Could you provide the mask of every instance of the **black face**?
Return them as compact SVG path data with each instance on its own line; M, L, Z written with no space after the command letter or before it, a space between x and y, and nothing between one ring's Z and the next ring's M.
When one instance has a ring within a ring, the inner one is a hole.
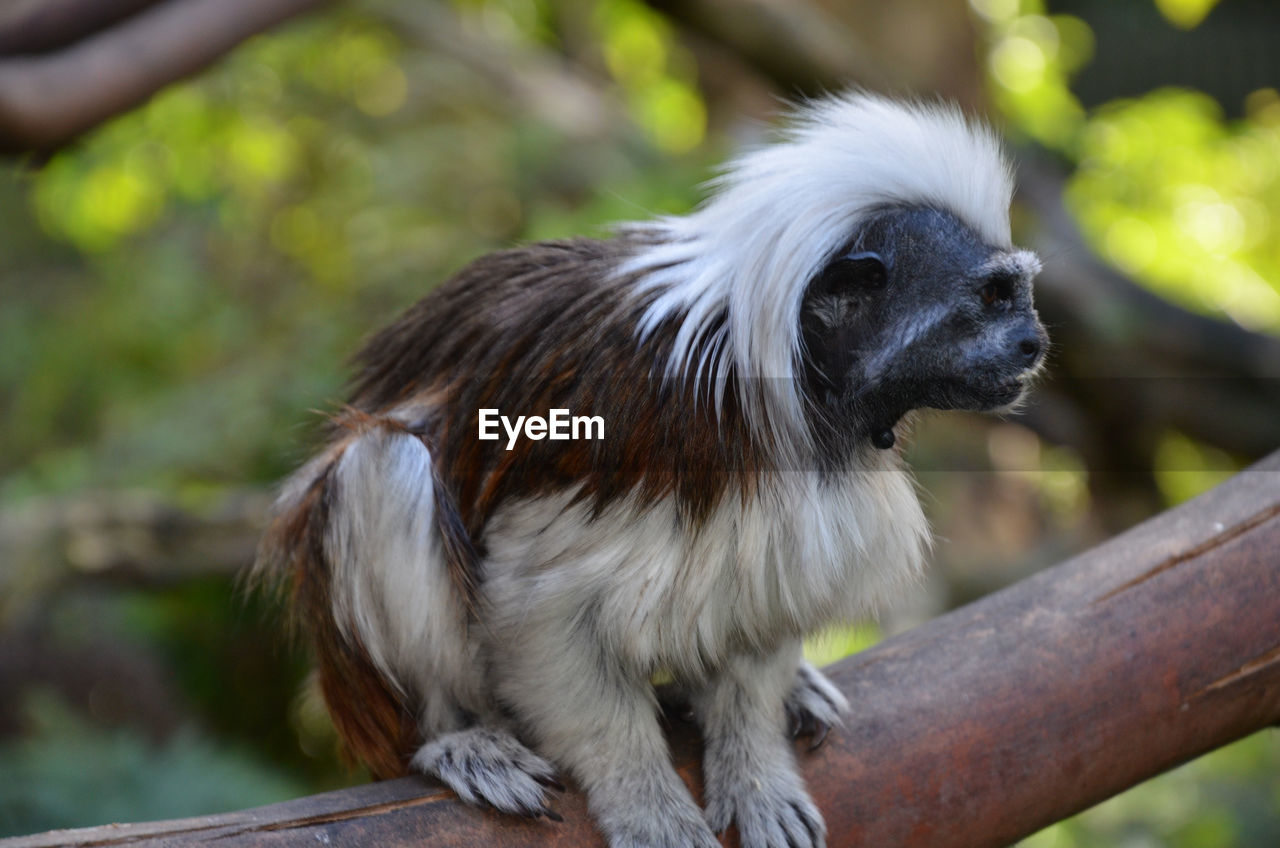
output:
M862 231L810 284L801 305L801 329L805 350L805 389L815 411L819 430L843 440L868 438L882 448L893 444L892 426L908 411L919 408L993 410L1010 405L1021 397L1032 373L1042 361L1049 340L1032 305L1031 278L1038 266L1031 254L991 247L954 216L936 209L913 207L887 210Z

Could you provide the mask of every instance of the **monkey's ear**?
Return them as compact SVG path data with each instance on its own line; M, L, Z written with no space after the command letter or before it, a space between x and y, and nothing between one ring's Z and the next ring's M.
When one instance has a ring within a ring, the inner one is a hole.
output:
M846 268L847 272L860 288L872 290L882 289L889 284L889 271L886 263L880 255L874 252L858 252L847 256L842 259L840 264Z
M889 270L886 263L878 253L868 251L850 253L837 258L827 265L815 284L820 291L833 294L855 290L874 291L885 288L889 281Z

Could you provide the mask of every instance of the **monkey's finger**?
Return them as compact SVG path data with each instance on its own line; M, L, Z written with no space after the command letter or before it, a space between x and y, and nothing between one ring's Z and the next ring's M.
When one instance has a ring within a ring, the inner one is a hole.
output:
M525 805L521 804L509 810L509 812L527 819L534 820L542 818L548 811L543 805Z
M546 806L536 806L528 807L522 806L513 812L527 819L534 820L545 818L552 822L561 823L565 820L560 814Z
M806 811L799 805L793 803L791 806L794 812L801 822L808 833L810 845L818 845L822 844L821 828Z
M547 775L534 775L533 778L538 784L546 788L562 793L567 791L567 787L560 781L553 776Z
M809 747L809 751L814 751L822 745L827 737L830 730L831 725L821 720L815 720L814 726L813 738Z

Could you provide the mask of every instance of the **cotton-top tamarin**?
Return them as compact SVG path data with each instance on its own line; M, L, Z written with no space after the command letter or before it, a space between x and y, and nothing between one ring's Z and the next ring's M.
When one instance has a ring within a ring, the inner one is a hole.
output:
M919 572L928 532L910 477L893 447L902 416L917 408L998 410L1019 401L1048 344L1031 302L1037 257L1010 244L1010 169L993 134L944 104L898 102L854 92L802 106L779 141L729 163L707 202L689 215L624 226L610 239L542 243L482 257L426 296L364 347L349 406L335 417L330 444L287 481L258 568L287 582L315 652L323 695L348 750L381 778L414 770L436 776L466 800L514 813L555 818L544 793L566 774L582 785L596 821L613 848L709 848L732 822L745 846L821 846L825 828L798 772L787 727L824 732L847 706L840 693L800 657L804 635L869 613ZM700 810L674 770L657 716L651 680L661 671L685 694L705 741L706 810ZM557 415L594 420L574 438L553 438Z

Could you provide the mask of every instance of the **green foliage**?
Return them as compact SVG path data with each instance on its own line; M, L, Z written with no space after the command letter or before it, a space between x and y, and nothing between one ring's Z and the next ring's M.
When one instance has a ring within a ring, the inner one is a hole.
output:
M1226 124L1217 102L1192 91L1161 90L1139 99L1111 102L1090 120L1078 139L1079 166L1067 197L1087 233L1109 259L1143 279L1157 291L1197 311L1225 314L1246 326L1280 332L1280 255L1276 235L1280 212L1280 94L1270 88L1253 94L1247 120Z
M240 809L304 795L305 788L248 752L228 749L227 745L192 731L181 732L163 746L153 746L134 732L96 730L48 694L35 693L28 699L27 710L36 732L0 746L0 838L55 828L89 826L110 822L193 816Z
M873 623L865 623L852 627L842 628L821 634L806 641L804 648L805 659L814 665L821 667L871 647L880 641L882 637L879 628Z
M1093 33L1081 19L1067 15L1046 15L1044 0L970 0L972 8L988 23L987 65L992 96L997 107L1017 130L1049 146L1058 147L1068 146L1085 117L1084 110L1068 86L1070 75L1092 58Z
M521 241L601 232L605 223L688 209L708 173L705 154L672 159L668 151L702 141L701 102L662 106L664 89L693 93L692 63L666 25L638 5L603 5L588 22L604 75L616 68L622 98L636 115L648 108L644 134L630 141L565 135L466 67L433 54L408 55L399 38L373 16L348 8L309 18L245 45L200 78L168 88L143 107L106 125L34 173L0 172L0 462L0 505L50 493L137 487L169 493L178 503L215 499L224 489L276 482L314 446L317 414L341 400L347 359L362 338L473 257ZM194 728L156 748L125 727L105 731L43 698L29 711L37 730L0 750L0 827L8 832L183 815L256 805L361 779L336 765L334 733L305 674L302 656L282 645L282 628L255 598L247 604L220 578L186 582L169 590L112 591L49 599L60 638L79 651L99 639L165 667ZM552 38L546 3L464 3L488 29L535 43ZM638 74L625 44L642 40L656 38L657 64ZM606 29L623 53L611 66L603 60ZM225 751L250 748L273 767Z
M1265 731L1213 752L1162 777L1135 788L1072 819L1052 826L1019 844L1024 848L1095 848L1099 846L1146 848L1269 848L1280 843L1280 792L1276 791L1275 774L1280 758L1280 736L1273 731Z
M1155 470L1157 484L1165 498L1171 505L1189 500L1223 482L1235 472L1237 463L1223 452L1198 443L1177 432L1169 432L1162 437L1156 449Z
M994 101L1015 130L1073 158L1078 165L1069 185L1068 202L1094 248L1158 292L1194 310L1231 318L1250 328L1280 333L1280 93L1262 86L1247 99L1245 120L1226 122L1220 105L1196 91L1161 89L1137 98L1111 102L1087 115L1067 86L1072 73L1087 62L1092 52L1093 34L1082 20L1070 16L1046 15L1043 0L971 0L971 4L989 24L988 70ZM1210 0L1163 0L1157 4L1168 19L1181 27L1195 26L1215 4Z
M1094 249L1147 286L1193 310L1232 319L1252 329L1280 332L1280 96L1274 88L1261 88L1248 98L1244 121L1226 122L1220 105L1199 92L1168 89L1109 103L1088 114L1068 88L1071 74L1089 60L1094 38L1087 24L1075 17L1046 14L1044 0L969 0L988 25L988 71L993 100L1015 131L1073 159L1077 167L1069 182L1067 201ZM1080 848L1102 846L1133 848L1260 848L1280 843L1280 796L1274 790L1280 746L1274 733L1260 733L1140 786L1021 843L1026 848ZM1232 458L1175 433L1166 433L1157 448L1154 471L1162 494L1171 505L1188 499L1223 481L1238 465ZM1191 29L1210 12L1218 0L1154 0L1173 25Z
M71 247L60 252L57 298L29 295L18 270L0 273L0 291L22 292L0 318L0 423L8 436L0 446L0 498L106 486L148 486L180 491L278 479L300 456L308 439L298 425L341 398L345 360L368 330L386 320L473 256L525 239L599 231L602 223L688 208L707 169L699 158L654 172L660 151L694 146L702 139L701 105L660 93L691 84L692 62L674 43L668 26L636 3L600 4L595 23L630 103L649 114L653 149L568 138L506 108L485 82L450 68L407 64L398 38L370 17L349 11L318 17L248 44L200 79L168 88L146 106L115 121L29 178L11 172L0 190L11 194L9 213ZM541 17L511 11L528 5L468 4L517 28ZM40 250L56 251L57 243L37 238ZM31 211L12 201L26 192Z
M1155 4L1165 18L1176 26L1185 29L1191 29L1198 25L1212 10L1221 0L1154 0Z
M676 43L670 26L663 17L636 0L608 0L596 5L594 21L608 69L621 86L632 115L660 150L670 153L681 153L694 149L703 141L706 127L706 111L696 87L696 68L693 58Z

